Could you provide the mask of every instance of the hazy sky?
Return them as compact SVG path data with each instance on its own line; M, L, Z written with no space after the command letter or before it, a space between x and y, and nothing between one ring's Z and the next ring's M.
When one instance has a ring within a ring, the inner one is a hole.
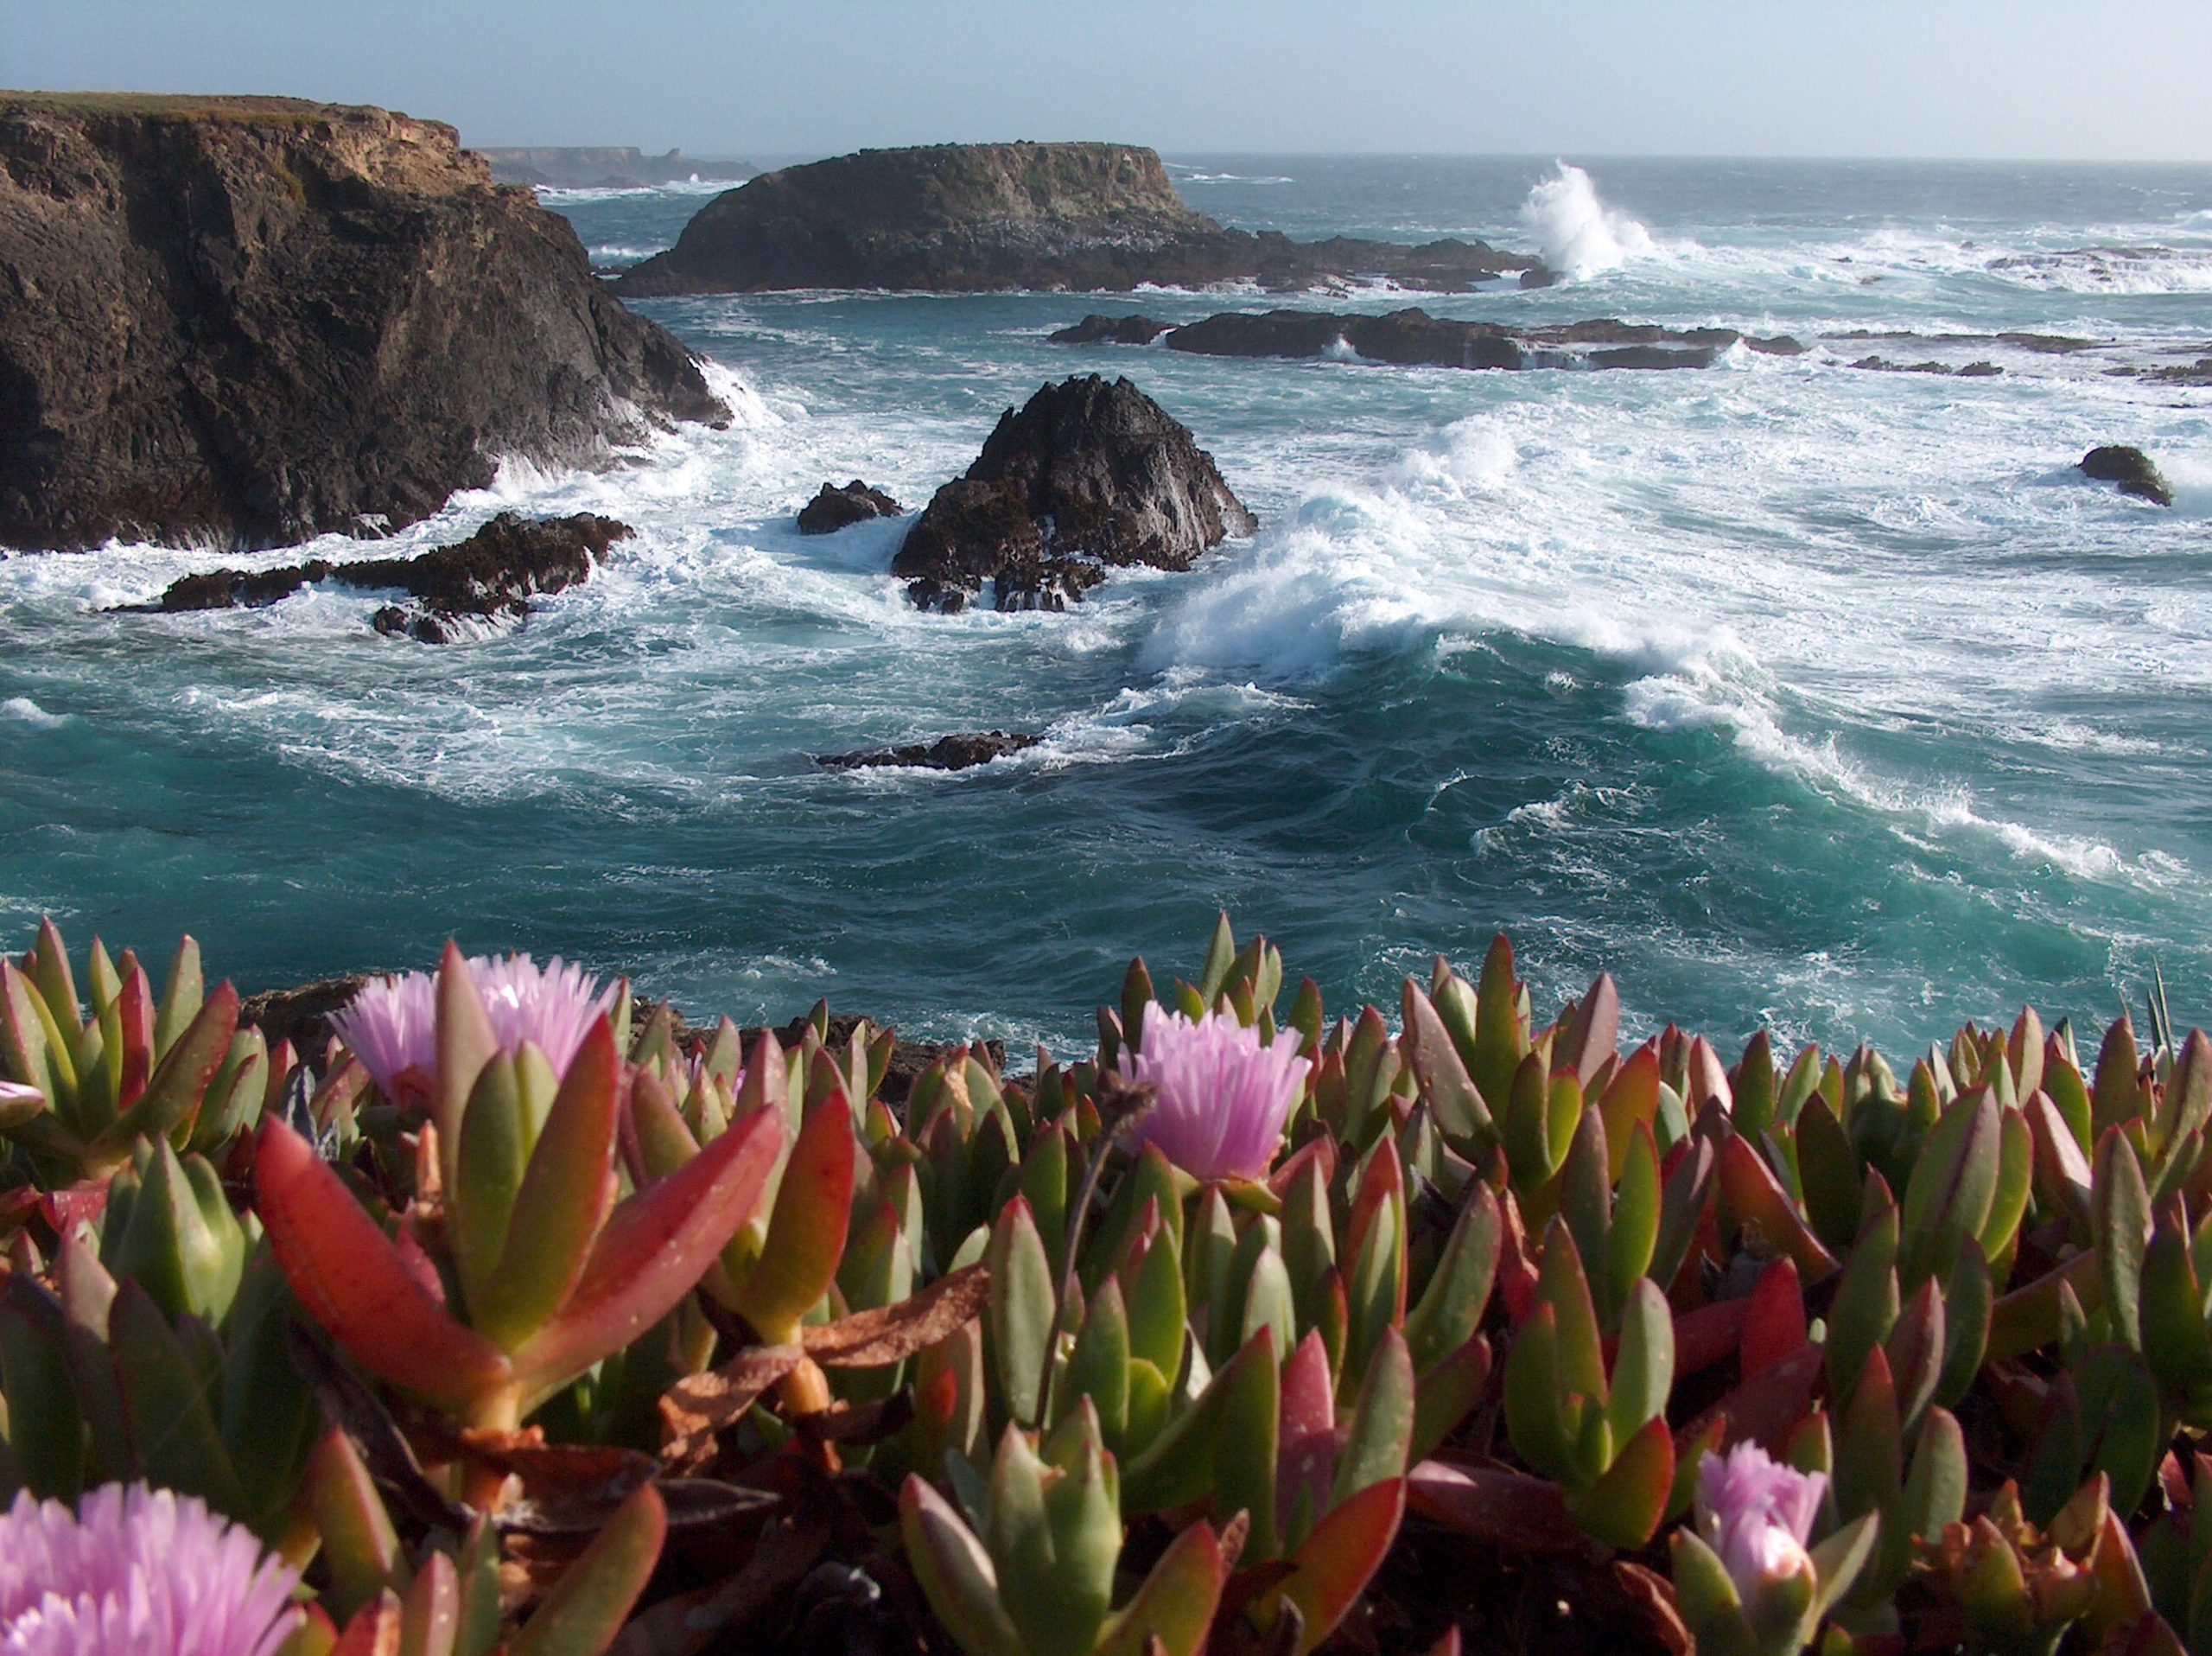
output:
M1703 0L1218 0L1211 4L895 0L0 0L0 83L18 86L272 92L380 104L451 121L474 143L678 144L700 155L798 154L942 140L1096 137L1146 143L1172 152L1241 150L2212 159L2212 0L1775 0L1761 4Z

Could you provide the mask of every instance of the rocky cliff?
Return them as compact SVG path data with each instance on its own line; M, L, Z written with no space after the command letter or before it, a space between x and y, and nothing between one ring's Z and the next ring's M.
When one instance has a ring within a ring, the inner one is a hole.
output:
M426 516L457 489L488 484L501 455L580 462L671 421L727 418L686 350L662 328L632 315L599 284L571 228L524 190L498 188L448 126L385 111L280 99L0 93L0 545L74 549L121 536L257 546Z
M1094 143L951 145L868 151L762 175L709 202L688 225L676 246L626 272L618 290L630 296L821 287L979 292L1033 287L1122 291L1147 283L1182 286L1243 279L1292 289L1332 277L1386 276L1410 285L1457 289L1533 263L1474 242L1441 241L1415 247L1341 238L1317 244L1225 228L1181 201L1156 153L1144 147Z

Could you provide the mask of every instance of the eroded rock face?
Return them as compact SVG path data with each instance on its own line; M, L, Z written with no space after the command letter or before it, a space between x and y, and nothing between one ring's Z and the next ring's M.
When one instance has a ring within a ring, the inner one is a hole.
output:
M523 189L498 188L448 126L385 111L280 99L0 93L0 545L77 549L118 537L268 547L378 521L396 527L435 512L455 489L487 486L502 455L579 463L675 420L727 419L687 350L660 328L631 314L594 277L573 229Z
M412 557L334 562L318 559L270 570L220 570L180 578L147 608L167 612L262 607L282 601L310 583L328 580L362 589L396 589L411 595L414 604L385 606L372 620L378 632L442 643L467 634L469 623L525 615L531 596L556 593L586 581L613 545L632 534L629 525L588 513L562 519L529 519L505 512L460 542Z
M797 515L797 527L802 534L816 535L833 532L860 522L901 515L904 509L894 498L856 478L842 487L825 482L817 494Z
M1147 282L1177 286L1240 280L1292 290L1331 278L1385 276L1404 286L1459 291L1533 263L1481 244L1445 239L1415 247L1344 238L1313 244L1228 228L1185 206L1153 150L1112 143L945 144L868 151L762 175L712 201L687 226L676 246L626 272L617 290L632 296L810 288L859 288L951 292L1040 289L1127 290Z
M816 761L825 768L840 769L905 767L951 771L969 768L1035 746L1040 739L1032 734L996 731L950 735L931 742L908 744L891 748L820 755Z
M2174 497L2171 487L2148 456L2140 449L2131 446L2107 445L2093 449L2078 462L2079 469L2090 479L2116 483L2121 493L2148 500L2160 506L2171 506Z
M1415 307L1382 315L1338 315L1300 309L1225 313L1175 328L1145 318L1095 315L1049 337L1054 343L1146 343L1162 334L1167 349L1217 356L1305 358L1342 356L1389 365L1509 370L1539 367L1657 369L1710 366L1722 352L1740 341L1749 349L1770 354L1798 354L1805 348L1789 336L1758 338L1719 327L1676 330L1605 318L1534 328L1437 318Z
M1137 565L1180 570L1228 536L1251 534L1257 525L1189 431L1125 378L1109 382L1095 374L1046 385L1020 411L1007 410L968 473L937 491L893 559L893 572L910 582L909 595L923 608L957 610L989 580L998 608L1060 608L1105 578L1110 567Z

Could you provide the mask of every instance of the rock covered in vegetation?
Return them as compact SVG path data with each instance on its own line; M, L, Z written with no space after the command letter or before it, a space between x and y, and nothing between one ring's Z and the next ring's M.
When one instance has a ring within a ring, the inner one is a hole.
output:
M404 589L418 602L411 606L386 606L372 621L379 632L434 642L447 642L465 634L468 621L523 616L533 596L554 594L584 582L613 544L632 534L629 525L588 513L561 519L530 519L503 512L462 541L411 557L374 558L337 563L319 559L267 570L221 570L181 577L148 608L173 613L230 608L259 608L279 602L313 583L328 580L355 588Z
M931 742L908 744L887 749L867 750L818 756L817 762L826 768L838 769L904 767L942 770L960 770L979 766L1038 745L1039 738L1032 734L995 731L949 735Z
M1676 330L1607 318L1540 328L1511 328L1500 323L1437 318L1415 307L1381 315L1332 313L1284 308L1262 313L1226 312L1176 328L1141 316L1092 315L1050 336L1053 343L1147 343L1162 334L1167 349L1208 355L1303 359L1337 356L1393 365L1512 370L1536 367L1662 368L1707 366L1735 343L1765 354L1798 355L1805 347L1788 336L1760 338L1719 327Z
M0 93L0 288L18 301L0 308L0 544L33 549L80 549L118 537L268 546L376 523L400 525L435 512L455 489L488 485L503 455L574 463L677 420L726 420L691 356L670 334L627 311L593 276L575 231L524 190L498 188L448 126L382 111L283 99Z
M1184 427L1125 378L1109 381L1094 374L1044 386L1019 411L1007 410L968 473L939 488L907 536L891 566L921 607L957 611L989 580L998 608L1060 608L1103 580L1111 567L1137 565L1180 570L1228 536L1253 533L1256 522Z
M814 498L797 513L797 526L800 533L812 535L831 533L862 521L901 515L905 508L887 494L857 478L842 486L825 482Z
M826 287L970 292L1029 288L1125 290L1147 283L1177 286L1245 279L1282 290L1325 280L1382 276L1406 286L1460 290L1532 263L1481 244L1445 239L1415 247L1345 238L1310 244L1228 228L1185 205L1154 150L1129 144L1086 143L945 144L867 151L761 175L710 202L687 226L676 245L624 274L617 290L631 296Z
M2149 457L2139 448L2120 445L2103 445L2092 449L2078 462L2078 468L2089 479L2116 483L2121 493L2148 500L2160 506L2171 506L2174 497L2171 487Z

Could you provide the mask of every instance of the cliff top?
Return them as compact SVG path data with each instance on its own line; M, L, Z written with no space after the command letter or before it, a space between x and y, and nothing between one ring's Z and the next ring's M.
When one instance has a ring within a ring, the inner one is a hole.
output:
M28 110L65 115L158 119L194 123L294 127L334 120L399 121L453 131L445 123L421 120L374 106L335 105L279 96L0 90L0 111Z
M1198 228L1212 225L1182 202L1154 150L1147 147L1098 142L954 144L872 150L764 174L712 204L722 212L823 213L852 226L908 229L1018 219L1090 220L1128 216L1179 220Z

